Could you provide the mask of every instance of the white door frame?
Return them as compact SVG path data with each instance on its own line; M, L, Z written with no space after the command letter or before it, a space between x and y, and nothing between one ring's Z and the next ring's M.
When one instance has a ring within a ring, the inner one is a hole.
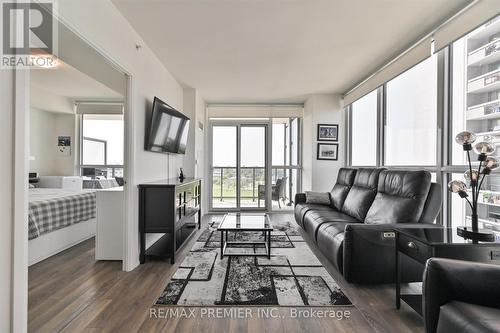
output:
M29 141L30 137L29 126L30 104L30 74L28 69L16 69L14 79L14 133L13 154L14 162L13 197L14 201L13 214L13 220L12 275L11 279L12 289L11 296L11 332L27 332L28 302L28 199ZM126 81L126 93L124 99L125 110L124 115L125 136L124 167L124 175L126 182L124 189L124 207L125 225L123 237L123 261L122 270L129 271L138 266L138 259L133 247L138 247L138 240L135 231L137 225L136 220L136 209L134 204L136 195L134 171L135 167L135 106L134 102L135 88L133 75L123 67L103 50L85 38L60 17L53 16L107 60L111 66L123 74Z
M14 153L14 163L13 170L14 174L13 185L13 222L12 271L11 282L12 286L11 299L11 332L27 332L28 294L28 179L29 161L28 157L29 151L29 126L30 104L30 78L29 71L25 69L16 69L14 77L14 141L13 145Z

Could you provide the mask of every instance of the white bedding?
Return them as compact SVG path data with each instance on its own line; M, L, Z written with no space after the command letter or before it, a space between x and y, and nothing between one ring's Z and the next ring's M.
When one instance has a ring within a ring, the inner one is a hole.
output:
M79 191L70 191L62 189L56 188L29 188L29 201L30 203L39 201L43 201L52 199L56 199L64 197L71 196L79 194L95 192L95 190L91 189L83 189Z

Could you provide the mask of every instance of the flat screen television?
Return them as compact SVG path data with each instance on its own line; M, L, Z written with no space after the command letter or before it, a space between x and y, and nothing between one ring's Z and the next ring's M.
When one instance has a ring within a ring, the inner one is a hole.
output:
M166 103L155 97L154 99L150 123L146 133L145 148L148 151L163 153L168 153L185 154L189 128L190 119Z

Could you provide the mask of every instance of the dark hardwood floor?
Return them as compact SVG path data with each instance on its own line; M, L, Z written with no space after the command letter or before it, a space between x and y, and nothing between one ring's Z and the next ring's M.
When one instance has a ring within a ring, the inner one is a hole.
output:
M394 307L394 291L392 285L376 286L358 286L346 283L342 277L315 248L311 247L353 303L354 307L333 308L337 310L350 310L350 318L341 320L334 318L290 318L290 308L280 307L275 309L281 315L270 318L257 317L240 319L234 317L218 318L202 318L199 308L194 309L197 315L193 318L178 317L160 318L151 318L150 313L151 306L160 294L178 265L194 242L200 232L199 230L184 248L175 266L168 261L148 261L131 272L121 272L121 262L105 261L95 262L94 257L94 239L84 242L29 268L29 303L28 326L29 332L215 332L386 332L423 332L423 320L404 303L398 312ZM272 213L272 219L293 219L292 214ZM212 217L208 215L202 219L206 224ZM252 308L252 313L256 314L259 308ZM185 308L188 315L191 308ZM305 234L304 239L309 240Z

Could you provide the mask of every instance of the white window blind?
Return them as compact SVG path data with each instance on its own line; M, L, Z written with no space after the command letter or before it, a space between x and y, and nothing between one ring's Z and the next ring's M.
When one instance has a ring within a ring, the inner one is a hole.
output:
M432 34L432 37L425 38L410 49L405 52L371 75L344 95L344 105L348 105L374 90L400 74L429 57L431 53L431 44L434 39L434 52L437 52L458 39L496 16L500 15L500 0L476 0L457 14L437 28Z
M113 103L91 102L76 102L76 113L79 114L124 114L124 106L122 103L118 103L111 102Z
M303 105L229 105L231 104L224 105L218 104L220 105L208 105L207 109L209 118L269 118L292 117L303 117Z
M426 38L415 45L410 49L406 51L373 74L360 84L345 94L344 95L344 105L348 105L376 89L380 86L417 64L431 56L431 38Z
M500 14L500 0L478 0L472 4L450 20L437 29L434 34L435 48L435 53L473 30L487 21Z

